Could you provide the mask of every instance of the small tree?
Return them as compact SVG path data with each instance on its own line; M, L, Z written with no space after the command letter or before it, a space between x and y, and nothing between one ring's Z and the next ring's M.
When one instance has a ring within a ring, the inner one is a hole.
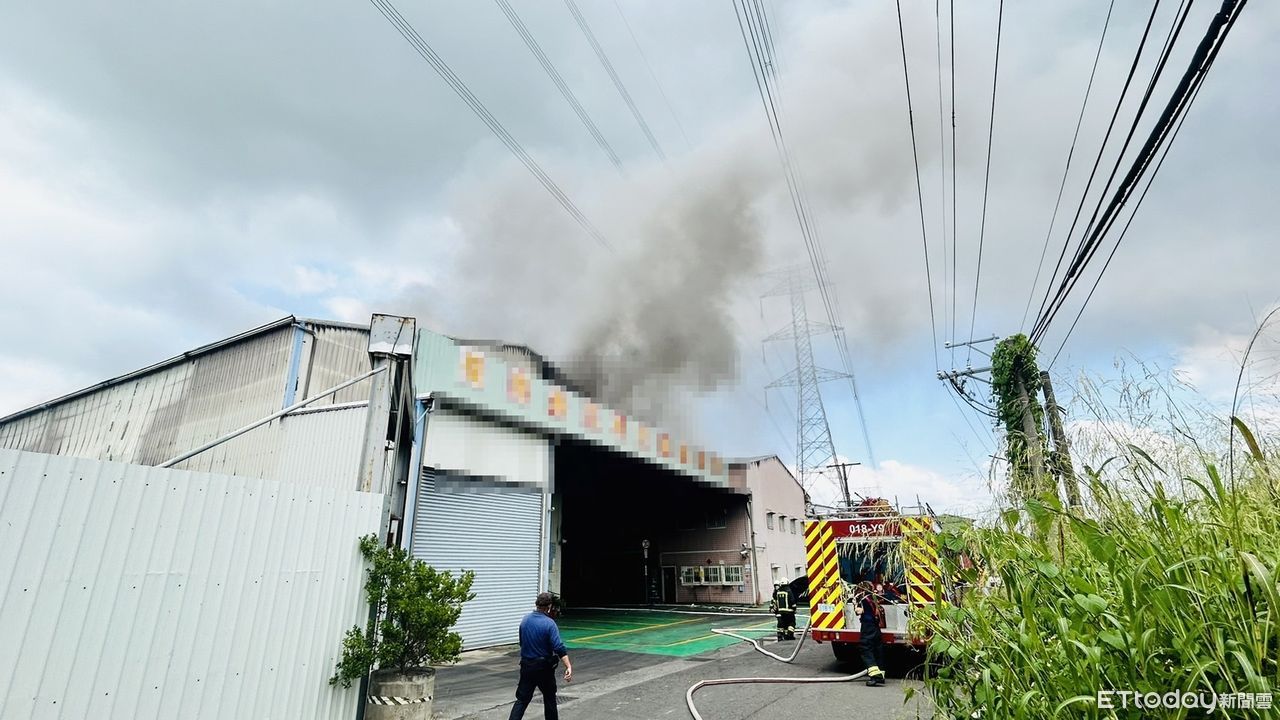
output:
M449 571L438 571L398 547L385 548L373 534L361 538L359 546L362 555L371 565L365 585L365 591L373 611L373 619L365 631L354 625L343 639L341 656L329 684L346 687L375 668L396 668L402 673L426 665L456 662L462 649L461 637L450 629L459 619L462 604L475 597L470 590L475 574L467 570L456 578Z

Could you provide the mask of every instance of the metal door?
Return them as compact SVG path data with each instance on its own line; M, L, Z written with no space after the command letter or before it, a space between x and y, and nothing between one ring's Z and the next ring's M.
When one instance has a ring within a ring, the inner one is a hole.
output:
M676 601L677 577L677 568L673 566L662 566L662 602L665 604L674 604Z
M540 544L542 533L542 490L523 485L507 485L437 474L430 468L424 468L419 487L412 540L412 554L438 570L473 571L475 599L465 605L455 630L461 634L465 650L518 642L518 623L532 608L539 589Z

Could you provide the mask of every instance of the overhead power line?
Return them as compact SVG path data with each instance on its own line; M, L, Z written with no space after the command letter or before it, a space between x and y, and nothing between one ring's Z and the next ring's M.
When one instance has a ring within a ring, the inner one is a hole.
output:
M987 208L994 130L994 124L999 68L1003 15L1003 0L999 0L999 6L991 98L988 141L978 251L974 285L973 308L971 315L971 324L968 339L973 339L977 310L977 304L980 288ZM968 346L967 357L971 357L972 346Z
M1128 92L1134 78L1159 7L1159 0L1155 1L1126 78L1117 101L1084 190L1082 194L1072 223L1063 242L1061 252L1048 282L1051 289L1070 245L1070 240L1075 231L1089 193ZM1031 332L1033 341L1041 320L1044 316L1053 290L1046 292L1037 313L1037 321Z
M946 332L950 322L949 307L947 301L949 293L949 277L947 271L949 252L948 247L946 159L947 147L945 137L945 107L943 95L943 81L941 40L940 0L935 0L935 44L937 71L938 106L939 118L939 142L940 154L939 173L941 192L941 208L942 250L943 254L941 272L943 282L941 302L943 318L943 332ZM954 227L952 238L954 243ZM937 342L935 337L935 347Z
M490 130L521 162L526 168L566 211L590 236L607 249L613 250L612 245L568 196L517 141L400 13L390 0L372 0L370 1L458 96L486 125Z
M687 147L691 149L692 145L681 121L665 91L663 84L658 78L621 5L618 0L614 0L614 5L645 66L648 73L658 90L668 111L671 116Z
M1088 104L1100 57L1116 0L1111 0L1103 27L1078 118L1065 165L1062 179L1038 263L1037 269L1020 324L1020 330L1025 324L1030 305L1034 296L1042 270L1064 191L1083 120Z
M905 34L902 17L900 0L896 4L903 65L909 124L912 147L919 213L926 274L926 281L932 333L932 345L935 362L935 370L941 369L938 353L938 341L935 314L934 310L935 306L932 285L932 275L930 267L926 224L918 154L906 51L905 46Z
M771 48L772 35L767 14L761 4L752 0L733 0L735 15L750 63L753 75L783 172L806 251L813 269L818 291L829 322L835 329L837 349L853 395L870 463L875 466L875 459L850 357L847 339L843 331L833 287L826 273L826 258L819 229L808 203L802 172L792 156L781 122L781 96L774 52Z
M950 82L951 132L951 186L952 190L951 203L952 250L951 261L951 313L950 340L955 341L956 336L958 281L958 230L957 213L958 199L957 166L956 92L955 69L955 27L954 0L950 0L949 18ZM951 350L951 360L954 365L954 345Z
M1185 122L1190 106L1195 103L1208 72L1215 61L1226 35L1234 24L1243 8L1246 0L1241 0L1221 27L1221 35L1212 49L1206 52L1202 69L1190 84L1190 91L1182 107L1176 124L1163 146L1160 158L1151 173L1128 218L1097 277L1068 330L1065 334L1049 364L1051 368L1065 346L1115 256L1120 244L1126 235L1156 177L1168 156L1170 150ZM1205 47L1202 40L1201 48Z
M1100 192L1096 206L1084 230L1071 264L1068 268L1063 284L1059 286L1059 293L1051 303L1049 314L1044 319L1044 326L1055 316L1066 296L1077 280L1086 258L1093 256L1089 244L1091 235L1098 225L1099 216L1119 170L1150 101L1155 87L1165 67L1173 46L1189 13L1190 6L1187 0L1182 0L1169 33L1157 59L1155 67L1111 170Z
M666 156L644 117L640 111L614 67L607 54L597 39L589 24L574 0L564 0L566 6L612 81L615 87L635 119L649 143L659 158L665 160Z
M1164 147L1166 152L1172 138L1189 108L1232 27L1246 4L1246 0L1225 0L1211 21L1196 49L1188 66L1115 192L1103 208L1106 190L1100 199L1075 255L1047 311L1039 320L1032 339L1039 342L1068 295L1080 279L1083 270L1096 254L1104 238L1118 220L1121 210ZM1190 7L1190 3L1167 41L1122 150L1106 186L1110 188L1132 136L1176 42ZM1122 230L1111 251L1111 257L1126 233Z
M507 0L495 0L505 16L565 99L584 126L617 169L622 170L622 164L620 158L576 97L554 65L546 55L518 14Z
M778 70L779 63L771 22L762 1L752 0L750 7L743 1L743 13L752 36L758 62L777 125L778 137L781 141L785 168L791 173L795 183L802 229L810 232L804 239L811 250L811 261L820 294L829 323L833 326L837 349L845 376L849 383L869 462L872 467L877 467L876 460L852 363L847 339L840 316L836 287L825 273L828 265L820 225L812 215L802 167L793 160L781 126L779 106L783 103Z

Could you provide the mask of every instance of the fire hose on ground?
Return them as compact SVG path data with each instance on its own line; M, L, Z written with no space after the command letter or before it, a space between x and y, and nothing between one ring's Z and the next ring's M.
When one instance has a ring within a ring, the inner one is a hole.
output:
M807 677L769 677L731 678L704 680L694 684L686 692L687 706L693 720L704 720L695 707L693 696L696 691L708 686L738 684L807 684L849 682L865 677L868 673L865 669L860 672L845 676ZM792 662L798 655L811 629L807 627L799 630L800 638L790 656L784 657L767 650L754 638L739 634L729 629L712 629L713 633L727 636L750 642L755 650L773 659L786 663Z

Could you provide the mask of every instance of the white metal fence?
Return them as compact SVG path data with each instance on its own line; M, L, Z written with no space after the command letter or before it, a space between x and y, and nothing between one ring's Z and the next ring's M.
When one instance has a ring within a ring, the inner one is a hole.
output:
M353 718L358 704L357 691L329 687L342 632L367 620L358 536L379 530L383 495L0 449L0 718Z

